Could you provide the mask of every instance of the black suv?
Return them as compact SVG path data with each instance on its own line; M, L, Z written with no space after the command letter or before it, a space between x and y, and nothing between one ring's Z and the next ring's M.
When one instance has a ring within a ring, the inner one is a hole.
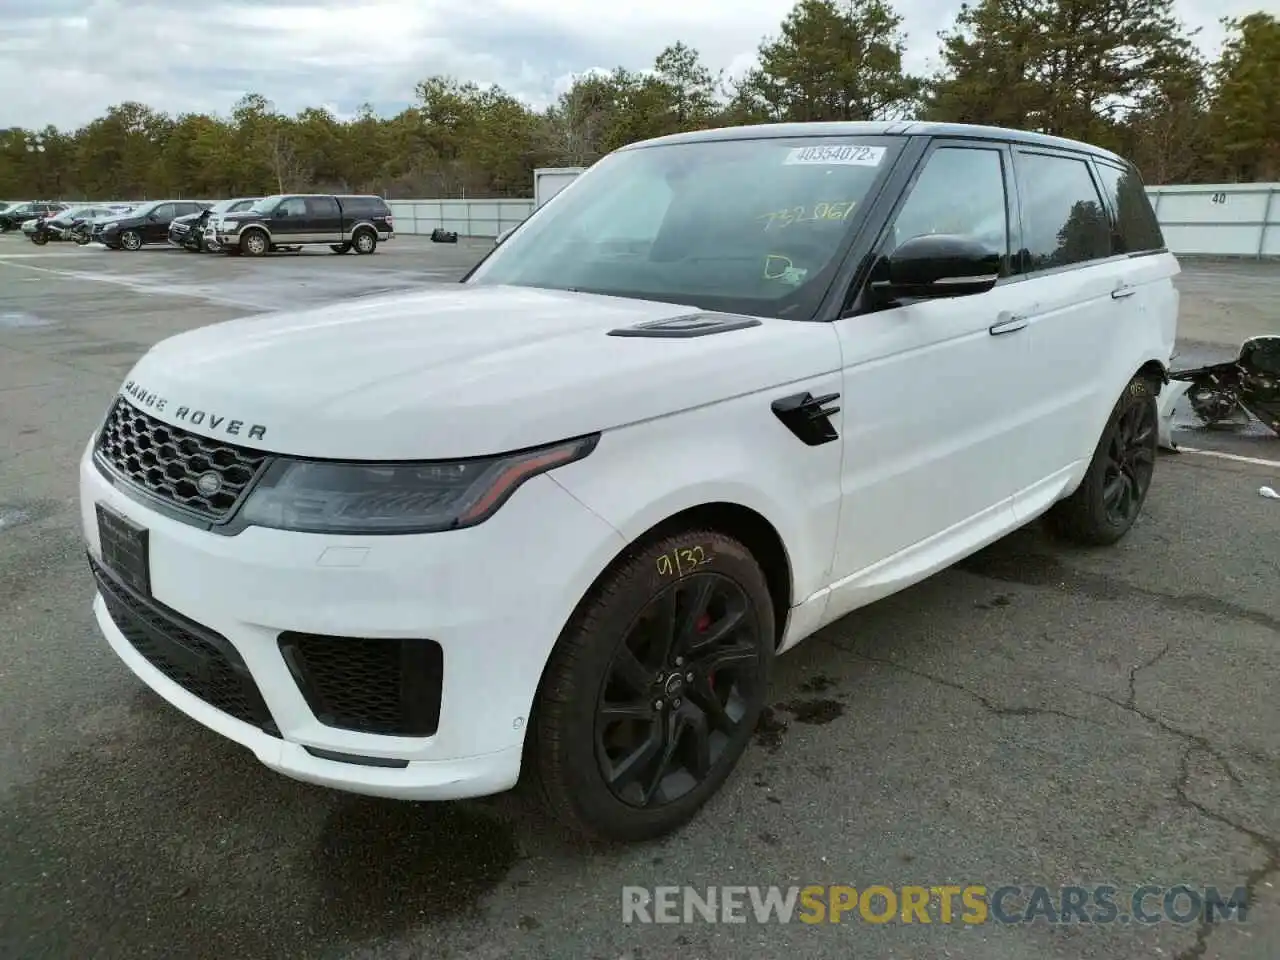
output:
M222 214L247 210L260 200L260 196L222 200L199 212L177 217L170 224L168 234L168 243L193 252L216 252L219 248L213 226Z
M67 205L63 203L43 201L18 203L4 209L0 214L0 232L7 232L21 227L22 223L28 220L42 218L66 209Z
M110 249L135 251L147 244L167 243L170 224L176 217L200 213L212 204L198 201L164 200L147 203L120 217L101 224L96 224L92 239L103 244Z
M258 201L247 211L222 215L216 224L217 238L227 253L257 256L288 246L327 245L336 253L346 253L353 249L360 254L372 254L379 242L391 239L394 235L392 212L386 202L377 196L327 195L275 195Z

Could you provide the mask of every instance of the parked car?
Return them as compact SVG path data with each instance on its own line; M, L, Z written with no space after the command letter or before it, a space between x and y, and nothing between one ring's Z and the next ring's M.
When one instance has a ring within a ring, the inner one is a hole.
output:
M379 242L385 242L394 236L393 218L390 208L381 198L373 196L321 195L275 195L261 200L245 211L220 215L217 227L218 241L227 253L261 256L284 246L327 245L336 253L345 253L353 249L360 254L372 254Z
M162 200L148 202L126 214L99 224L95 224L92 239L111 249L135 251L148 244L167 243L170 224L176 217L200 212L210 205L202 201Z
M67 204L47 201L13 203L6 211L0 212L0 232L6 232L20 228L23 223L29 220L40 218L66 209Z
M177 218L171 223L168 238L171 244L196 252L217 252L222 248L218 242L215 223L222 214L247 210L263 198L253 197L218 201L206 209L194 214L188 214Z
M127 215L134 209L134 205L108 205L109 213L86 219L73 227L70 232L70 238L80 245L91 243L101 227L110 222L118 220L122 216Z
M24 223L22 230L36 245L43 245L51 240L59 241L73 239L76 228L96 218L118 215L120 211L104 206L74 206L42 218Z
M1066 541L1116 544L1138 519L1155 472L1157 395L1165 384L1177 326L1177 272L1135 167L1118 155L1081 142L979 126L900 122L792 124L697 131L615 150L511 233L459 284L203 326L156 344L131 370L82 456L82 525L98 587L96 621L122 661L172 704L292 778L355 792L417 800L492 795L530 774L559 818L590 836L637 841L686 823L731 775L765 708L774 658L845 614L915 583L1040 516Z

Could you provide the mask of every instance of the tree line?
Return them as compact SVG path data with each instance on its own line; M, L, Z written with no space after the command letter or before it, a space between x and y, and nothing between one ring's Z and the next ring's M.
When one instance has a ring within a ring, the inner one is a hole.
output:
M990 124L1044 132L1100 144L1134 159L1150 184L1280 180L1280 20L1264 11L1223 22L1229 36L1220 54L1209 61L1173 12L1173 0L979 0L964 5L941 37L941 66L929 76L904 73L902 19L887 0L799 0L773 36L761 41L757 67L732 81L706 67L696 50L679 41L659 53L650 70L586 74L547 109L534 109L504 90L435 75L417 84L412 105L393 117L380 117L367 105L348 121L316 107L284 116L261 94L247 94L224 116L190 113L171 116L138 102L125 102L75 131L10 129L0 132L0 197L76 199L211 198L297 191L369 192L391 197L525 197L537 166L587 166L610 150L639 139L712 126L781 121L920 119Z

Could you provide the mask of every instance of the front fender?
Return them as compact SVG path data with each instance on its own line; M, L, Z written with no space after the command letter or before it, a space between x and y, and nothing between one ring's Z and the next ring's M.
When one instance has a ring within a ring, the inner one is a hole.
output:
M778 397L807 390L816 395L840 391L838 372L607 432L591 455L550 474L567 491L621 533L628 544L676 514L707 504L726 503L748 508L770 522L790 560L792 604L798 604L829 583L839 517L842 440L807 447L773 415L770 405Z

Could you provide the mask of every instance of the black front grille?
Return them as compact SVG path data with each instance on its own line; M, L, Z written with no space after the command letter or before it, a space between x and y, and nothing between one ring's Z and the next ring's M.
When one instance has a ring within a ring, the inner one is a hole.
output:
M145 413L118 397L98 437L97 453L115 472L152 495L209 520L218 521L228 517L246 488L253 480L268 458L266 453L206 438L165 423ZM202 490L202 480L211 487Z
M221 711L277 737L279 733L268 709L242 658L230 642L153 600L143 598L117 581L90 558L90 566L112 621L137 652L164 675L188 692Z
M321 723L340 729L395 736L431 736L437 731L441 706L443 651L438 643L424 639L370 639L291 633L280 634L279 647L310 709Z

